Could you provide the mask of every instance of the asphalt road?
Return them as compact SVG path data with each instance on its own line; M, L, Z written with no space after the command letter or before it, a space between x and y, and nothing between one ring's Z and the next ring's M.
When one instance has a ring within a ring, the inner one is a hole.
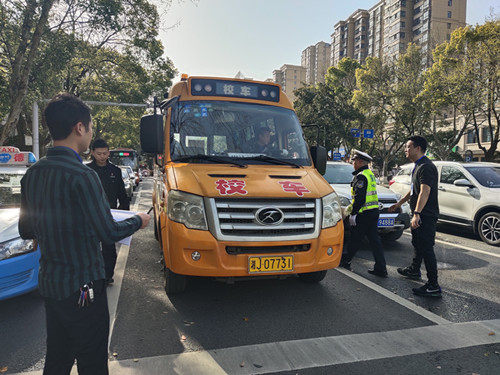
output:
M440 225L436 246L440 281L443 291L443 299L426 299L412 295L411 288L422 284L398 276L395 268L409 264L412 257L410 237L407 233L398 241L384 244L389 274L388 278L380 279L365 272L374 264L368 249L361 249L353 263L353 273L342 269L330 270L321 284L304 284L296 278L245 281L229 284L205 278L190 278L186 293L168 298L163 290L162 257L151 226L135 234L130 247L120 246L115 285L108 287L112 328L110 344L110 374L310 374L500 374L500 249L484 244L469 233ZM45 332L43 302L36 292L5 301L0 301L0 373L39 373L43 365ZM148 211L151 203L152 179L145 179L134 199L134 210Z

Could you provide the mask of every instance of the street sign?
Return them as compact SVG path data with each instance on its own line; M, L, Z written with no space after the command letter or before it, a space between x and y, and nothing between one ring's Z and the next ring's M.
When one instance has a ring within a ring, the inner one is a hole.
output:
M355 138L359 138L360 136L360 129L358 128L351 128L351 135Z
M333 159L334 161L338 161L341 160L341 153L337 152L333 153Z
M373 138L374 136L374 130L372 129L364 129L364 130L363 134L364 138Z

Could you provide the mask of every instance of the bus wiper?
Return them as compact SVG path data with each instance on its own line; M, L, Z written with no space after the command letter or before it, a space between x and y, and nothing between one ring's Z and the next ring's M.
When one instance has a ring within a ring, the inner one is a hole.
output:
M218 163L231 164L235 165L241 168L246 168L247 166L245 164L233 161L227 158L220 157L216 156L202 154L199 154L195 155L189 155L180 157L172 160L172 161L177 162L181 162L197 160L205 160L214 162Z
M288 165L292 166L296 168L300 168L302 167L298 164L291 161L281 159L266 155L257 155L259 156L246 157L238 158L241 160L253 160L267 162L271 163L284 165Z

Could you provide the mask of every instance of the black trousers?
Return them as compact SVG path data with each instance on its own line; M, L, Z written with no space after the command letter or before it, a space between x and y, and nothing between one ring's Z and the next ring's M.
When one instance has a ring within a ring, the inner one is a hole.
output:
M116 247L115 243L109 244L107 244L101 243L102 253L104 261L106 279L110 279L113 277L114 273L114 269L116 264L117 256Z
M108 351L109 315L106 291L106 284L104 280L94 281L94 301L87 306L83 307L78 306L79 291L75 293L65 300L59 301L49 298L44 298L45 304L47 332L47 350L43 375L69 375L76 358L79 375L108 375Z
M438 284L437 262L434 250L436 227L437 218L429 216L424 216L420 215L421 221L419 228L411 230L412 236L412 244L414 248L414 257L412 261L411 268L416 270L420 270L422 261L423 260L426 268L428 281L434 285Z
M368 239L375 262L374 270L383 272L386 271L386 263L380 237L378 231L378 227L379 209L372 209L361 213L356 216L356 226L351 226L351 230L349 243L347 247L347 252L343 255L342 260L344 262L350 263L361 246L361 243L365 235Z

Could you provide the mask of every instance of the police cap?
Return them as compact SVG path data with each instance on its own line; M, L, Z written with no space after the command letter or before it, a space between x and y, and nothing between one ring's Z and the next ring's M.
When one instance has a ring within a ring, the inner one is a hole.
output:
M353 156L351 157L351 161L352 160L360 159L364 161L370 162L373 160L371 156L364 152L357 150L353 150Z

